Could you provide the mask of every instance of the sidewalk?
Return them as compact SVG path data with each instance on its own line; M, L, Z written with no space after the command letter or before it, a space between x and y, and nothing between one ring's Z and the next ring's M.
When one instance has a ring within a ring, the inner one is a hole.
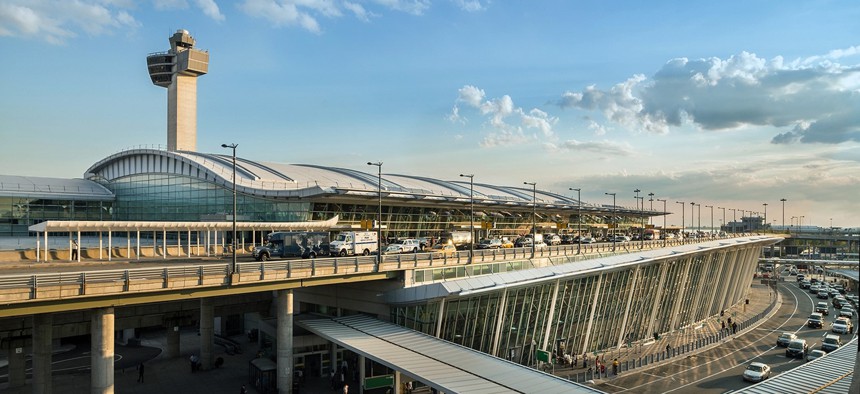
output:
M688 328L660 335L659 339L632 343L630 347L625 346L620 349L607 350L596 355L606 368L606 373L611 377L612 361L617 358L620 364L619 372L635 369L639 371L649 369L673 360L680 355L687 355L705 350L721 342L708 342L708 338L714 339L722 332L723 337L731 336L730 331L722 330L721 321L730 318L739 325L737 334L749 329L758 323L750 320L766 311L777 296L775 311L781 302L778 295L773 292L771 288L755 280L746 296L749 300L748 306L743 301L725 310L723 318L718 316ZM582 354L577 355L577 363L575 367L560 366L556 365L553 374L572 380L582 382L598 377L588 371L594 367L595 353L588 353L588 367L582 368ZM667 347L671 349L666 359Z

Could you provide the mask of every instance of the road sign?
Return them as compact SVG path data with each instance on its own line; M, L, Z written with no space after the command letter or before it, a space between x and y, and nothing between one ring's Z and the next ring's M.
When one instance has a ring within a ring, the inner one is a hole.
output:
M537 361L541 361L549 363L551 363L551 359L550 354L548 351L540 350L536 350L536 352L535 356Z
M370 377L365 378L364 385L365 390L367 390L385 387L394 387L394 375L392 374L390 375L385 375Z

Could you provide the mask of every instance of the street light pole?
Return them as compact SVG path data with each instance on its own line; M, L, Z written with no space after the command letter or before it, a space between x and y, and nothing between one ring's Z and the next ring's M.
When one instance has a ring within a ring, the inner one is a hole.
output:
M470 179L470 240L469 263L473 262L474 244L474 240L475 236L474 231L474 201L473 182L474 174L460 174L460 177L466 177Z
M676 201L677 204L681 204L682 210L682 218L681 239L683 243L686 239L685 231L685 219L684 215L685 209L685 202L680 201Z
M376 166L378 167L378 202L377 225L377 270L381 266L382 260L382 254L381 233L382 205L381 182L381 170L383 162L367 162L367 165Z
M640 215L640 228L639 232L640 244L640 249L644 249L644 226L645 228L644 219L644 215ZM641 211L644 211L644 196L640 197L637 197L638 202L637 203L637 207L639 202L641 202Z
M784 198L779 199L782 203L782 231L784 232L786 228L785 227L784 219L785 217L785 202L788 200Z
M653 210L654 193L649 193L648 196L649 196L650 206L650 211L654 211ZM649 213L649 224L653 224L651 215Z
M767 208L768 204L767 203L763 203L764 211L763 210L764 219L763 226L766 227L767 225ZM767 229L763 228L763 231Z
M666 229L666 215L667 217L666 206L667 200L665 199L655 199L659 202L663 202L663 230L665 233ZM666 247L667 239L666 234L663 234L663 247Z
M233 207L232 218L232 256L231 273L235 273L237 260L236 252L237 238L236 232L237 230L236 220L237 212L237 204L236 171L236 149L238 144L235 143L231 144L221 144L222 148L232 148L232 171L233 169L232 178Z
M582 221L581 212L582 203L581 202L581 188L569 188L569 190L578 192L577 198L578 212L578 224L577 228L578 232L579 242L577 242L577 254L581 254L581 243L582 239L581 226Z
M522 182L526 185L531 185L533 188L533 215L532 238L532 258L534 258L536 253L536 244L537 240L536 233L536 182Z
M615 252L616 243L615 228L617 227L615 210L616 212L616 193L610 193L606 192L605 195L610 195L613 197L612 216L611 220L613 225L612 238L612 251Z

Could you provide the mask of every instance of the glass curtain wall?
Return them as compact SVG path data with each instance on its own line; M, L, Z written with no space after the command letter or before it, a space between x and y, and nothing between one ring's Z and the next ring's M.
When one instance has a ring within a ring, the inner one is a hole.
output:
M440 299L414 305L392 307L392 320L398 324L435 336L438 319L442 319L439 337L471 348L526 365L534 364L534 351L538 349L571 354L579 354L620 346L627 342L650 339L653 335L684 329L688 325L699 322L740 301L743 293L736 290L749 285L749 280L755 267L755 253L727 253L721 249L708 253L691 255L578 277L519 287L514 287L470 296L445 299L442 316L438 316ZM743 261L725 257L733 255Z

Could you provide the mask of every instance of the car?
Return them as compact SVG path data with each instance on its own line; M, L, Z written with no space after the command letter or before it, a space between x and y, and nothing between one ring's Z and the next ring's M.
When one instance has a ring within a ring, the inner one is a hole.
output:
M822 341L821 350L829 353L830 352L839 348L842 344L840 337L838 335L826 334Z
M554 246L556 245L560 245L561 243L561 239L558 235L552 234L548 234L544 236L544 242L548 245Z
M799 282L801 282L805 280L805 275L803 274L797 274L796 280ZM794 270L792 272L796 273L798 271Z
M824 290L819 290L819 291L817 294L817 298L822 299L828 299L830 294L829 293L828 291Z
M806 357L806 361L808 362L822 357L826 355L827 353L823 351L818 349L814 349L809 352Z
M384 250L384 254L414 253L418 253L421 249L419 241L415 239L402 239L390 245Z
M796 358L804 358L808 351L808 345L805 339L795 339L790 342L786 348L785 353L785 357Z
M837 320L832 323L831 328L831 332L838 334L849 334L849 328L845 321L841 320Z
M807 289L811 287L811 283L809 281L805 280L804 280L802 281L801 281L799 286L803 289Z
M518 247L531 247L532 245L532 238L530 237L519 237L515 242L515 246Z
M538 241L534 246L535 250L539 250L547 248L547 244L541 241Z
M853 309L849 306L844 306L843 308L839 310L838 315L838 316L842 317L846 317L850 319L852 319L855 315L855 313Z
M846 299L841 295L840 295L833 297L832 304L835 308L839 309L846 305L848 305Z
M501 239L484 239L479 242L477 246L478 249L497 249L502 247L502 243Z
M809 293L813 294L817 294L819 292L820 288L820 286L816 284L811 284L809 288L808 289Z
M508 239L507 238L503 238L502 240L501 247L504 248L512 248L514 247L514 243Z
M823 318L822 314L818 313L812 313L809 317L807 321L807 326L811 328L822 328L823 326L823 321L822 323Z
M584 244L591 244L596 242L595 238L587 236L586 237L582 237L579 239L579 243Z
M457 252L456 247L452 244L444 243L446 244L438 244L433 246L430 250L431 256L435 258L439 258L450 257L454 256Z
M743 374L743 379L747 381L755 382L759 382L764 380L769 377L771 372L771 368L766 364L759 362L753 362L746 368Z
M777 338L776 345L780 347L787 347L789 343L793 340L797 339L797 335L793 333L784 332Z
M839 322L840 322L846 326L849 334L853 333L853 323L849 318L845 317L837 317L834 321L834 323Z
M828 315L829 311L829 307L826 302L818 302L815 308L815 312L820 313L823 315Z

